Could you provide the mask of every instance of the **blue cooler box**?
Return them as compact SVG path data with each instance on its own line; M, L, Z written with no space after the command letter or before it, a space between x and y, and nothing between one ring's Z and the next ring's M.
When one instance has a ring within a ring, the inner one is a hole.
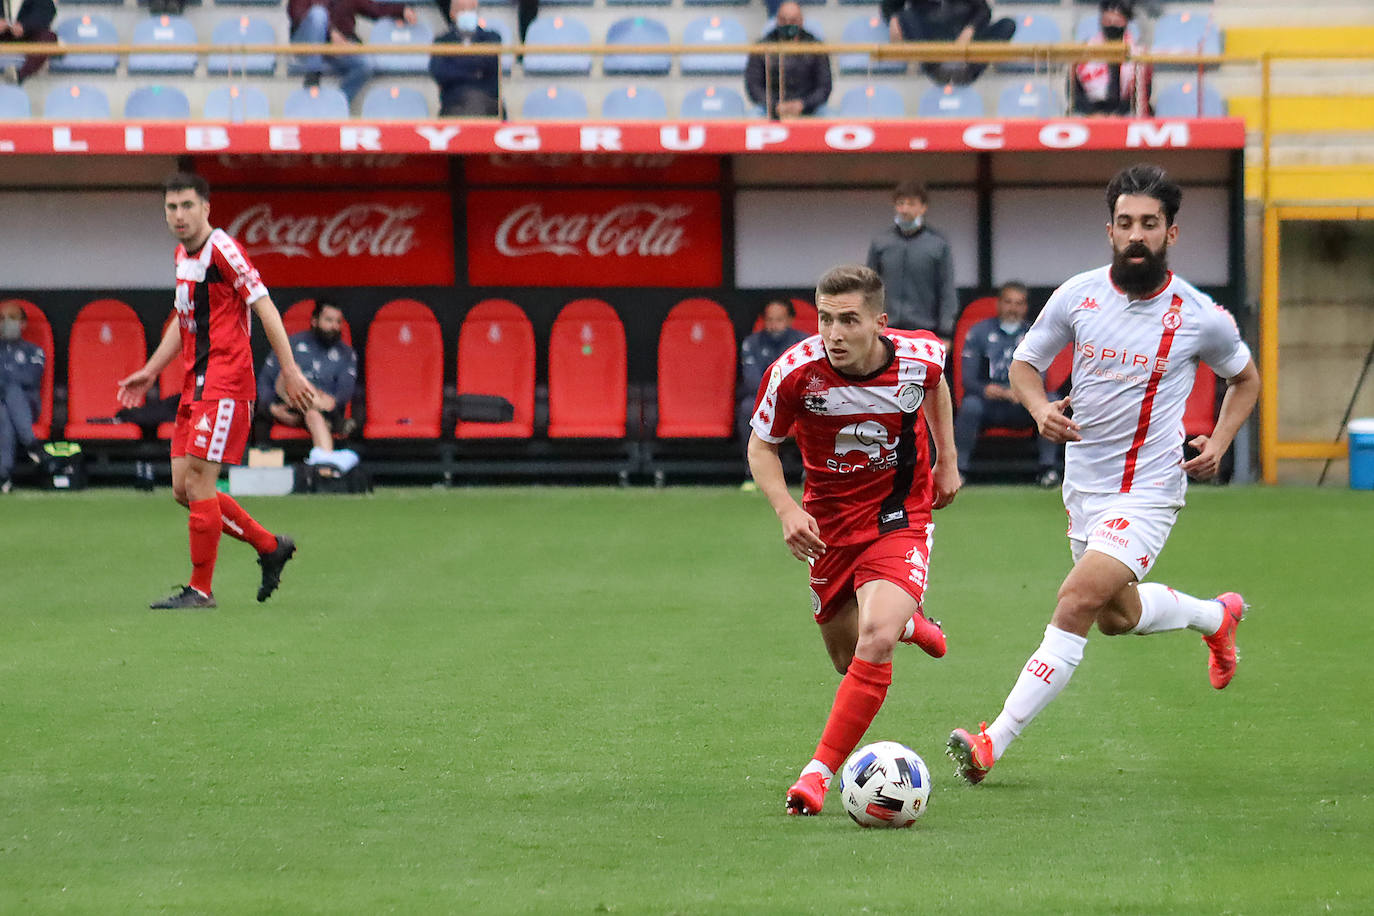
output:
M1351 489L1374 490L1374 418L1352 419L1348 425L1349 471L1350 485Z

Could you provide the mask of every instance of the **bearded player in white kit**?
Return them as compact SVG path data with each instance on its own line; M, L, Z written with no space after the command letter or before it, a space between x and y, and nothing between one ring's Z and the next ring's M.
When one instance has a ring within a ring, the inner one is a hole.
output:
M956 728L947 745L958 775L971 784L979 784L1032 719L1063 690L1080 661L1093 623L1105 635L1145 635L1187 628L1200 632L1209 654L1209 679L1214 689L1226 688L1236 669L1235 634L1246 604L1234 591L1206 601L1144 579L1160 554L1184 501L1187 475L1204 481L1217 475L1221 460L1258 398L1259 374L1231 314L1167 269L1167 249L1177 242L1181 189L1156 165L1136 165L1118 172L1107 187L1112 264L1075 276L1057 289L1015 353L1009 377L1017 397L1035 419L1042 437L1067 444L1063 494L1074 566L1062 584L1044 639L1021 671L998 717L975 734ZM1189 441L1199 454L1184 462L1182 420L1200 359L1228 382L1213 433ZM1074 344L1073 392L1061 401L1049 402L1040 375L1068 342Z

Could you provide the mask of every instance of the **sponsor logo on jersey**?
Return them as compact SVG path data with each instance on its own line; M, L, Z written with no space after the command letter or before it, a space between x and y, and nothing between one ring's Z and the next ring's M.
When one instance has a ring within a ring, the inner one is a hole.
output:
M1139 353L1134 353L1126 349L1100 345L1091 341L1075 345L1078 352L1084 359L1115 363L1130 368L1139 368L1149 371L1162 373L1168 370L1169 361L1167 357L1149 356Z
M817 414L825 414L827 410L826 398L824 394L818 393L808 393L803 395L803 402L806 409L811 412Z
M880 421L869 419L847 425L836 434L834 457L827 460L827 468L842 473L849 473L861 470L884 470L896 466L896 451L899 435L890 432ZM855 462L851 457L855 453L862 453L864 460Z
M905 413L914 413L920 406L923 399L923 389L914 382L909 382L899 388L897 392L897 406Z

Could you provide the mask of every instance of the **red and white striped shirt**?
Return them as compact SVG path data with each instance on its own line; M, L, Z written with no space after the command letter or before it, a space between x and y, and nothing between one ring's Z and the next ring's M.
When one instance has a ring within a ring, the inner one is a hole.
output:
M1230 313L1173 273L1161 292L1147 300L1131 300L1112 283L1107 266L1076 275L1056 290L1013 356L1044 372L1065 344L1074 344L1071 403L1073 419L1080 425L1081 441L1066 444L1065 486L1086 493L1158 492L1165 500L1182 502L1187 476L1182 469L1183 418L1200 359L1224 379L1238 375L1252 358Z
M886 532L929 521L932 497L930 458L921 406L928 391L938 386L946 354L940 340L928 332L886 329L883 333L892 355L880 370L860 378L840 374L827 360L821 336L812 336L788 349L773 364L761 387L750 426L762 440L779 444L793 427L806 472L803 508L817 520L824 543L835 546L868 542Z
M251 303L269 292L239 244L221 229L214 229L201 249L193 256L180 244L175 251L176 284L175 303L182 341L182 358L186 372L181 401L229 399L253 400L256 392L251 345Z

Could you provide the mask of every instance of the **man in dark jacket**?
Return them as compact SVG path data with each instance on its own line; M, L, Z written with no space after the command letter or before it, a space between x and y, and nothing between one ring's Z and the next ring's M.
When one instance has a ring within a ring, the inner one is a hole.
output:
M787 119L812 114L828 100L832 86L829 57L821 54L755 54L749 56L745 74L747 93L754 103L765 107L770 118ZM803 28L803 15L798 3L788 0L779 6L775 28L763 36L759 44L780 42L818 42L817 38Z
M356 16L361 15L373 20L388 17L409 25L417 22L415 12L403 2L378 2L374 0L288 0L287 8L292 42L316 44L361 44L356 31ZM320 75L327 66L341 77L340 87L351 102L357 93L373 74L368 55L352 54L335 56L303 55L299 60L300 66L307 71L306 86L318 85Z
M0 303L0 493L8 493L10 489L10 474L15 462L17 448L22 449L34 462L41 458L32 427L40 412L40 392L46 361L44 350L36 344L21 338L28 319L22 306L16 299Z
M962 46L974 41L1009 41L1015 31L1015 23L1011 18L991 19L991 9L987 0L881 0L880 14L889 21L891 41L936 42L954 42ZM938 83L964 84L973 82L986 69L987 63L926 62L921 64L922 72Z
M440 97L440 117L494 117L499 115L499 55L430 56L429 72L438 85ZM436 44L457 44L468 45L484 43L500 44L500 35L481 26L477 10L477 0L453 0L448 13L451 28L436 40Z
M8 6L5 0L0 0L0 42L19 42L49 43L57 41L57 37L50 28L56 12L54 0L23 0L14 19L10 20ZM14 78L19 84L39 70L48 59L46 55L26 55Z
M954 281L954 268L950 246L945 237L926 224L928 193L924 185L916 181L904 181L893 190L894 221L872 239L866 259L867 266L879 273L884 283L889 326L900 329L932 331L949 346L958 312Z

